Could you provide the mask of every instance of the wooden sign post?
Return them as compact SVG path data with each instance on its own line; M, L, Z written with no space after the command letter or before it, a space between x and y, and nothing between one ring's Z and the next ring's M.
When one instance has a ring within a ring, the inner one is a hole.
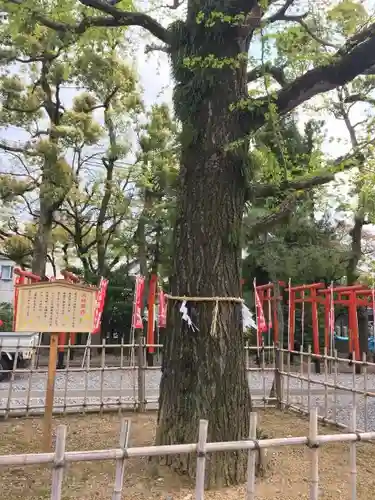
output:
M44 451L49 451L51 446L53 405L54 401L54 386L56 371L58 344L58 336L60 332L92 332L94 325L96 298L98 289L94 287L70 283L64 280L57 280L49 282L41 282L29 284L17 284L18 293L17 308L15 322L15 332L36 331L50 333L50 346L47 383L45 401L44 428Z
M43 445L43 451L47 452L51 449L52 443L52 425L53 413L54 393L56 370L57 363L58 341L59 333L51 333L50 338L50 345L48 367L47 382L45 398L44 426Z

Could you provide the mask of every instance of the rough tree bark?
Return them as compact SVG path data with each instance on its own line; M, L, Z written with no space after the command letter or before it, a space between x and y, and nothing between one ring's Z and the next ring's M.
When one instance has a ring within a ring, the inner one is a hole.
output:
M49 18L37 11L35 16L41 23L62 34L81 33L93 26L111 27L137 25L143 27L165 44L164 49L170 53L176 82L174 95L175 109L183 127L180 181L174 251L173 275L171 279L171 294L179 296L239 296L241 259L240 236L242 217L247 192L254 189L246 183L248 140L251 133L264 124L269 112L270 96L250 101L246 86L247 53L253 32L264 13L256 0L234 0L230 2L188 0L186 19L166 29L145 13L120 11L113 2L102 0L78 0L81 4L99 10L102 16L86 16L73 27ZM157 441L164 444L193 442L197 440L198 420L206 417L209 421L209 440L236 440L247 436L251 401L246 378L240 306L233 303L221 303L215 336L210 334L212 320L213 302L190 303L190 313L199 330L192 331L181 319L179 301L170 302L163 365L157 436ZM331 63L311 70L271 95L272 103L281 115L287 113L314 96L345 84L375 64L375 24L358 33L337 52ZM245 463L243 454L231 453L225 456L214 454L208 458L208 485L236 483L244 479ZM184 457L170 458L171 465L181 472L194 473L195 458ZM283 7L264 22L296 20L296 16L287 16L286 12L293 2L286 0ZM224 16L212 24L197 23L197 15L219 14ZM242 21L226 22L236 16ZM215 69L211 54L219 64ZM202 67L190 68L198 62Z
M241 259L240 234L245 201L246 182L244 176L248 154L248 140L241 124L241 110L229 111L231 105L247 98L246 61L240 62L240 54L248 49L246 38L250 31L229 27L218 38L213 32L209 37L204 26L196 25L195 18L201 6L190 5L189 21L175 36L181 38L172 56L176 76L181 78L175 90L175 107L183 126L182 150L176 226L174 240L173 275L170 281L172 295L194 297L240 297ZM209 420L208 441L241 440L248 434L251 401L245 366L244 346L240 304L220 302L216 334L211 334L214 302L190 302L190 316L199 331L194 331L181 321L180 301L170 301L168 324L163 361L157 436L157 443L192 442L197 440L198 421L203 418ZM236 483L244 478L246 458L242 453L229 453L224 457L221 453L210 456L207 469L207 483L216 485ZM206 70L203 79L189 72L179 67L183 40L197 40L189 48L191 57L207 55L208 51L213 51L216 57L239 61L238 67L222 69L213 79L215 71ZM169 457L168 462L181 472L194 473L195 456Z
M54 90L50 83L50 78L51 64L54 58L51 54L46 52L43 56L40 72L40 77L37 84L43 92L44 100L43 107L47 115L48 119L49 132L48 136L49 146L43 154L42 180L39 191L39 209L40 213L37 232L34 243L32 265L32 271L43 278L45 277L46 266L48 254L48 249L52 236L53 219L54 213L61 205L69 191L71 186L72 178L70 167L60 153L59 148L59 137L55 130L60 124L61 119L60 82L55 83Z
M351 238L351 244L350 255L347 266L347 284L352 285L356 283L359 277L358 268L359 261L362 257L362 234L365 223L365 213L360 198L361 186L359 182L356 187L358 199L358 205L354 214L354 222L349 234ZM353 150L357 149L359 143L357 137L356 131L350 120L349 112L344 104L348 98L348 91L346 87L338 89L338 109L343 119L349 134L350 140ZM367 307L357 307L357 314L360 352L361 360L364 353L368 353L368 320ZM357 158L359 171L363 169L365 159L363 155L359 154ZM356 365L356 372L361 373L361 365Z
M32 264L32 272L38 276L45 277L47 257L50 240L52 232L53 218L53 214L48 208L47 204L40 197L40 212L37 231L34 242Z
M97 257L98 263L97 267L99 276L105 276L107 272L106 257L108 242L105 237L105 223L109 205L113 191L113 176L115 164L118 158L118 155L116 151L117 143L116 129L111 116L111 101L117 92L116 88L107 99L104 104L104 119L108 132L110 144L108 158L103 158L102 161L106 169L106 175L104 193L100 207L96 228L96 237Z

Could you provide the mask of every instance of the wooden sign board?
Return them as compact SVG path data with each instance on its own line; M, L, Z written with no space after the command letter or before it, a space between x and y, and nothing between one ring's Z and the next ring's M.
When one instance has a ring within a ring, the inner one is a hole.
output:
M92 332L94 324L97 288L57 280L52 282L41 282L17 286L18 292L18 300L15 325L15 331L20 332L30 331L49 332Z

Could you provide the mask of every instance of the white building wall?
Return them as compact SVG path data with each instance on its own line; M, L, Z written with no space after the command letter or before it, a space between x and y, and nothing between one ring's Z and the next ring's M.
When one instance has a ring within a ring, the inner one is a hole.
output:
M0 257L0 303L6 302L9 303L13 303L14 293L14 280L13 269L18 266L12 261L4 257ZM48 263L46 267L46 272L47 276L52 276L53 274L51 265ZM57 277L61 277L59 268L57 271Z
M0 257L0 303L6 302L11 303L13 302L14 287L13 278L13 271L14 267L16 267L15 263L8 259Z

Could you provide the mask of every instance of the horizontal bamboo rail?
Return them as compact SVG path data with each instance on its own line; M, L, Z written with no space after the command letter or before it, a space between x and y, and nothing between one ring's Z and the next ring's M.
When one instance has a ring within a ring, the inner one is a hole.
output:
M207 442L208 423L205 419L199 422L198 443L157 446L128 447L131 421L127 419L122 420L119 442L120 447L114 449L83 451L65 451L67 428L63 425L57 426L55 453L39 453L0 455L0 466L15 467L37 465L52 465L52 475L51 500L61 500L61 495L64 471L67 464L85 461L93 461L116 460L115 483L112 500L120 500L122 492L126 460L137 457L150 457L197 453L195 500L204 500L206 455L210 453L248 450L248 461L246 499L254 499L255 491L255 454L264 449L272 449L290 446L307 446L310 451L310 500L318 500L319 478L319 446L346 442L350 444L350 451L351 473L350 480L351 498L356 500L356 442L361 441L375 441L375 432L353 432L342 434L318 435L318 412L315 407L310 413L309 436L288 437L265 439L256 439L256 428L257 418L256 413L251 413L250 422L249 439L229 442Z
M349 374L341 375L341 367L348 367L348 360L335 355L329 357L326 352L320 355L315 355L310 351L290 351L272 346L257 347L245 345L246 369L250 374L250 378L254 374L257 381L254 399L255 404L266 407L272 404L282 408L288 408L308 414L313 406L313 396L321 390L324 397L323 414L318 416L322 421L335 423L348 427L348 422L338 421L341 417L336 404L339 396L364 399L364 423L359 430L368 430L368 421L367 408L369 398L375 397L375 372L370 377L367 376L371 367L375 371L375 363L367 361L366 356L362 361L352 360L352 381L348 383ZM149 393L156 390L156 386L147 389L145 375L160 370L160 366L147 366L145 359L146 344L108 344L104 343L87 346L66 345L66 367L57 371L59 386L55 395L54 414L85 413L130 410L144 411L155 408L158 400L158 394ZM44 397L39 388L47 372L47 368L35 366L34 362L30 368L18 368L17 363L13 362L9 381L0 384L0 418L17 417L43 414L45 408L35 398L39 399ZM74 350L86 351L84 367L70 366L69 353ZM312 373L312 362L318 358L324 365L324 372L319 376ZM119 380L119 385L108 389L103 380L113 373ZM357 365L361 365L363 381L359 387L360 375L354 374ZM98 348L101 354L95 359L99 366L93 366L92 354ZM299 361L299 371L293 371L291 357ZM73 386L72 377L76 377L81 381L78 387ZM23 389L15 388L20 376L22 380ZM48 352L50 346L39 346L39 349ZM249 357L257 354L258 365ZM162 344L151 344L156 349L162 348ZM95 387L91 382L91 376L95 376ZM346 385L341 382L340 377L345 377ZM36 385L32 384L35 379L41 380ZM22 345L18 344L17 351L21 351ZM115 355L108 354L110 348ZM333 405L331 399L332 394L334 399ZM127 361L125 352L129 354ZM274 382L270 388L274 376Z

